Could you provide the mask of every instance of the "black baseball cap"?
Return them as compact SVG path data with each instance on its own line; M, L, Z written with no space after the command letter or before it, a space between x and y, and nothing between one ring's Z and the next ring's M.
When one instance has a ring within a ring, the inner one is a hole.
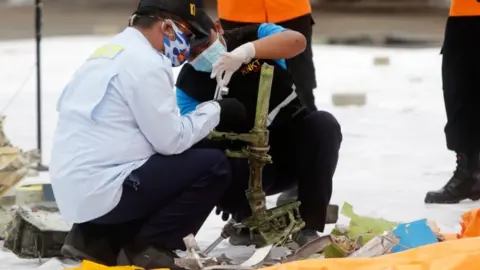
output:
M211 26L209 25L205 25L205 18L209 18L203 9L199 8L197 9L196 5L195 0L140 0L136 11L148 8L155 9L167 12L178 17L187 23L190 29L195 36L194 40L190 40L191 46L195 46L204 42L209 39Z

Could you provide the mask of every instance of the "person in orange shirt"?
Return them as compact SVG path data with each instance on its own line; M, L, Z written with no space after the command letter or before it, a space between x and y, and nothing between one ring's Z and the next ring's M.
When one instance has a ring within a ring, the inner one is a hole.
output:
M451 0L450 16L447 21L444 42L442 50L443 59L442 68L443 89L447 120L445 128L447 148L452 151L456 152L457 164L454 174L444 187L439 190L427 192L425 203L455 204L465 199L480 200L480 34L480 3L476 0Z
M315 23L312 16L310 0L217 0L217 5L218 13L223 29L229 30L252 24L269 23L273 23L292 30L302 33L306 38L307 44L305 51L290 60L289 71L297 79L294 83L298 90L300 100L309 111L317 111L313 91L317 86L313 56L312 45L312 28ZM288 191L282 193L278 199L277 205L281 205L288 202L296 200L298 192L296 187ZM336 214L332 213L333 217Z

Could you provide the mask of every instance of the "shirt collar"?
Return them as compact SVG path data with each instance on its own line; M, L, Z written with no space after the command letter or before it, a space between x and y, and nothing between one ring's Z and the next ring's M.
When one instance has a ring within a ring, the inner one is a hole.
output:
M139 30L134 27L128 26L124 31L125 34L135 36L137 40L138 40L142 43L148 46L153 50L163 57L164 56L163 52L161 52L155 49L144 35Z
M129 26L123 31L127 34L135 36L135 37L143 43L148 44L146 45L152 46L145 36L137 29L135 27L131 27Z

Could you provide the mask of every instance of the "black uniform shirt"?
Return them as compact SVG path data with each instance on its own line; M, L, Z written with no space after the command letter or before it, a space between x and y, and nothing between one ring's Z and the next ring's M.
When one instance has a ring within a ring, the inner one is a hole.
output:
M253 127L256 110L257 98L261 67L264 62L275 67L272 88L269 111L274 111L279 105L283 106L285 101L295 97L279 111L272 124L276 125L291 118L293 114L299 111L303 108L298 98L296 97L293 79L291 75L287 70L285 60L268 60L252 59L249 63L242 65L239 69L232 77L228 86L229 90L228 95L223 97L230 97L238 99L246 108L247 114L245 129L249 129ZM213 100L217 84L215 79L210 79L210 73L197 71L187 62L182 68L176 82L177 90L177 95L182 113L189 113L193 108L184 102L187 97L193 99L199 102ZM260 25L251 25L224 32L224 37L227 43L227 50L231 51L244 44L272 34L284 30L284 28L271 24L264 24Z

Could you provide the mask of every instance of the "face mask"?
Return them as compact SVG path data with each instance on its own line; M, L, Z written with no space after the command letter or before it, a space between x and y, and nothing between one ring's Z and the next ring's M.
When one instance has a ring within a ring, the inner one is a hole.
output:
M171 24L175 33L175 40L173 41L168 38L167 35L164 35L164 48L165 56L170 59L173 67L177 67L183 64L188 58L190 51L190 46L188 38L184 35L172 21L168 21L172 23Z
M220 58L220 54L227 51L226 47L221 43L219 38L217 38L217 40L199 55L192 61L190 63L193 67L195 70L203 72L211 72L213 68L212 65Z

